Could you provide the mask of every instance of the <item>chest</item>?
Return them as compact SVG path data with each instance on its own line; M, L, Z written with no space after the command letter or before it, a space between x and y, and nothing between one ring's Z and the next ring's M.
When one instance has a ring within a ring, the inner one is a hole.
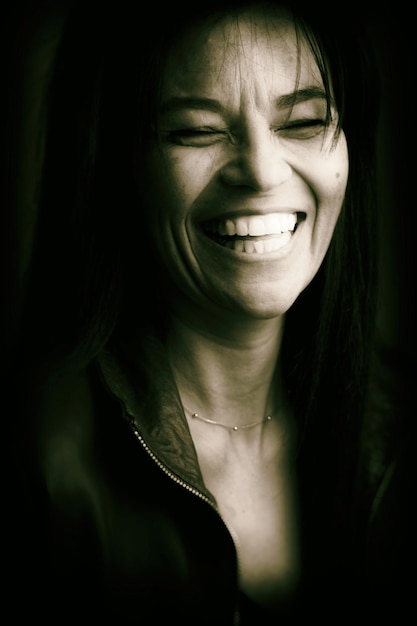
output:
M238 555L240 583L240 588L256 601L265 605L283 601L290 596L295 588L299 572L298 539L297 535L296 484L294 474L288 464L270 459L265 461L247 458L228 462L222 472L211 472L207 466L203 471L207 486L216 498L220 512L234 539Z

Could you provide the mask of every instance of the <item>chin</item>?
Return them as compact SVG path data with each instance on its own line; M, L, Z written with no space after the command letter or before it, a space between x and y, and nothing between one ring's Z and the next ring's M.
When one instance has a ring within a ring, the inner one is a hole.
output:
M243 298L239 301L234 301L233 308L249 318L256 320L265 320L278 318L285 314L291 307L299 295L297 291L296 295L288 296L290 295L284 296L282 295L273 297L270 293L259 295L257 297L247 298L249 297Z

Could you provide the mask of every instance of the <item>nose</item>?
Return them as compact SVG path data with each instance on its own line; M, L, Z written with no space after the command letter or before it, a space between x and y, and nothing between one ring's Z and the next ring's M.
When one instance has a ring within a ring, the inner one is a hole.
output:
M284 182L291 176L292 170L291 166L286 159L286 152L273 130L269 128L253 128L241 140L236 142L234 154L230 159L221 169L220 173L223 183L232 186L240 186L249 188L258 192L266 192L270 191Z

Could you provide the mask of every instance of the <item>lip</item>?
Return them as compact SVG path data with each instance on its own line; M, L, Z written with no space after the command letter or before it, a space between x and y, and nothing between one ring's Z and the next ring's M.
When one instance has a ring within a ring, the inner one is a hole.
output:
M232 219L236 219L242 217L250 217L257 216L264 217L270 214L279 214L296 213L301 215L305 215L307 211L299 209L301 207L287 205L279 206L261 206L263 205L251 206L249 205L239 209L224 210L220 206L215 210L205 211L197 218L200 223L211 220Z

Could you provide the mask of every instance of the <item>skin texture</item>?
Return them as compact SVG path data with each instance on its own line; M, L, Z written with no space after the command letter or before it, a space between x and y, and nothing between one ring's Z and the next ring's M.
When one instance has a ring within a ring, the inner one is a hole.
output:
M213 494L238 546L241 587L260 602L271 605L282 595L290 594L298 574L296 493L291 456L294 424L277 371L285 314L316 273L327 251L343 202L349 170L347 145L343 131L335 138L337 112L332 110L332 123L326 128L326 101L320 72L307 45L297 42L294 27L283 14L267 14L254 9L237 17L226 17L188 34L172 49L165 68L159 124L160 142L150 153L145 188L153 233L163 265L171 278L168 353L206 484ZM262 420L269 413L274 419L236 433L190 418L193 410L207 418L231 425L242 425ZM262 228L273 219L283 220L285 234L264 234ZM240 241L225 245L227 232ZM295 213L298 228L290 226ZM222 238L212 234L221 230Z
M199 310L203 319L233 314L233 318L270 319L284 314L317 272L328 248L343 201L348 174L348 155L345 137L342 131L335 146L333 140L337 111L332 111L333 120L327 131L322 123L326 113L326 100L321 97L310 97L293 105L281 98L305 89L323 90L322 79L311 53L303 42L299 58L293 25L283 16L266 17L256 13L251 17L244 14L237 18L224 18L214 25L183 38L170 55L164 77L160 122L161 144L150 154L146 194L152 211L153 229L161 257L179 291L175 295L176 310ZM237 217L277 213L297 213L298 227L281 248L263 254L243 252L220 245L204 233L201 223L229 218L235 225Z

